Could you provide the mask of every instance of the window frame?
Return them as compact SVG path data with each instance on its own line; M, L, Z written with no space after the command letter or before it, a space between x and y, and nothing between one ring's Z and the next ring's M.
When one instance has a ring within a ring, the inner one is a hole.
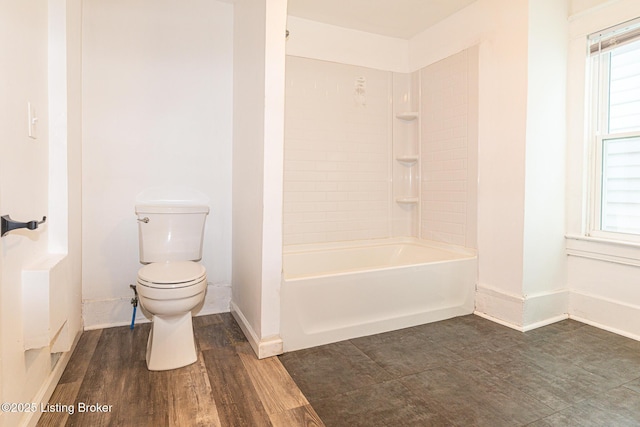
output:
M606 142L621 139L640 138L640 129L630 132L609 133L609 108L610 104L609 93L610 83L611 53L618 48L634 42L640 41L640 17L614 27L588 35L587 68L587 121L588 125L587 130L591 148L591 170L589 182L588 203L587 236L602 239L634 243L640 243L640 234L604 230L603 217L606 186L603 181L605 174L604 153ZM621 33L623 39L626 34L634 35L618 46L616 37Z

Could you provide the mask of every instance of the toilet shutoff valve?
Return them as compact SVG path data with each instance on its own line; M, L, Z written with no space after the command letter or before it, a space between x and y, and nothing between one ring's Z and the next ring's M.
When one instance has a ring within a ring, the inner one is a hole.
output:
M134 306L132 307L137 307L138 303L138 298L136 286L131 284L130 287L134 292L135 297L131 299L131 304Z

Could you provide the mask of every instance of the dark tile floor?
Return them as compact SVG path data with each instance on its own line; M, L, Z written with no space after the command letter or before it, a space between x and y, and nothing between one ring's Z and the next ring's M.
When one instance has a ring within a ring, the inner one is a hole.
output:
M476 316L470 315L396 331L284 354L279 358L327 427L360 426L536 426L640 426L640 343L572 320L567 320L525 333L516 331Z

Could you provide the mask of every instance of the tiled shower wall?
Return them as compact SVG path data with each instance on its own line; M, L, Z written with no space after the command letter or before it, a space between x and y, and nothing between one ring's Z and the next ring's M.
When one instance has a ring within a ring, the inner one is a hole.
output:
M391 173L390 169L391 135L391 72L317 60L288 56L286 66L285 142L284 167L284 245L317 243L390 237Z
M419 127L420 181L419 206L397 205L395 198L405 195L403 189L396 189L397 194L392 194L393 144L406 143L401 140L392 142L394 113L391 103L393 87L392 72L317 60L288 56L286 66L284 213L284 245L318 243L392 237L401 229L420 238L476 248L477 160L477 48L472 48L419 70L419 85L413 85L411 97L419 97ZM401 208L418 215L406 215L399 221L408 221L414 224L393 224L393 212ZM413 108L409 106L398 105L399 110ZM408 154L401 150L396 154Z
M420 197L421 209L421 219L420 230L421 238L475 248L477 166L477 49L472 49L463 51L420 70L421 92L421 193Z

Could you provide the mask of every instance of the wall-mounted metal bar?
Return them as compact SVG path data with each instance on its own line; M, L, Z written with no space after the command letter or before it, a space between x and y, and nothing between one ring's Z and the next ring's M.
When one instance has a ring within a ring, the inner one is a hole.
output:
M42 220L40 221L35 220L26 222L22 222L16 221L11 219L9 215L3 215L1 218L1 233L0 237L4 237L7 233L13 230L24 228L26 228L30 230L34 230L38 228L38 226L46 221L46 216L43 216Z

